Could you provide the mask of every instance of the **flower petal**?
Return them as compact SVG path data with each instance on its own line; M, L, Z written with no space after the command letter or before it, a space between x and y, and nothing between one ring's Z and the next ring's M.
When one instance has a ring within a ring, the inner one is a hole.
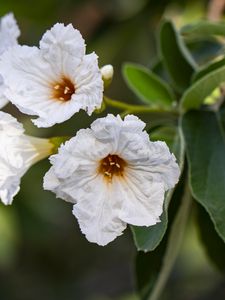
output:
M6 105L9 101L7 98L4 93L5 93L5 88L6 88L4 84L2 76L0 74L0 109Z
M76 190L76 186L82 189L84 185L95 178L98 165L98 161L99 157L104 157L110 150L107 145L100 144L94 139L90 129L85 130L81 129L76 136L68 141L60 147L57 154L50 157L51 164L53 165L44 178L44 189L51 190L55 192L57 196L62 198L67 201L74 203L79 199L79 191Z
M155 182L163 183L164 189L165 191L173 187L178 181L180 173L180 169L177 163L174 155L170 153L169 149L165 142L158 141L154 142L149 141L147 148L145 143L141 143L141 140L137 140L130 144L128 148L123 151L123 157L127 162L129 166L129 170L133 170L135 172L142 172L142 174L145 174L146 178L150 183Z
M9 13L1 18L0 21L0 56L4 52L9 48L13 46L17 45L17 38L19 37L20 33L20 31L18 27L15 19L13 14L11 13Z
M75 87L76 89L75 93L72 98L72 102L77 103L79 107L87 111L90 116L94 110L101 107L101 105L103 98L103 83L101 73L98 66L98 56L94 53L90 53L92 54L85 55L80 65L75 69L74 68L73 74L69 74L75 83Z
M82 232L90 242L94 242L98 244L103 246L114 240L117 236L121 235L123 231L126 227L126 223L120 220L118 216L120 210L121 204L119 200L118 202L118 197L114 197L114 193L105 185L104 180L102 176L98 176L95 180L91 181L88 185L84 190L79 196L79 201L74 205L73 209L73 213L78 220L79 225Z
M125 222L132 225L141 226L150 226L154 225L160 221L160 216L163 210L164 195L165 191L162 183L154 182L150 182L146 180L146 176L140 172L130 171L126 176L126 177L123 181L115 179L113 183L113 188L117 190L118 194L123 200L121 209L119 213L119 218Z
M14 197L18 192L21 178L28 169L32 164L48 155L52 147L48 140L36 138L30 138L24 134L24 130L21 124L13 117L6 113L0 111L0 197L3 203L7 205L12 203Z
M18 44L17 39L20 35L20 31L18 27L15 19L13 14L9 13L1 18L0 21L0 55L1 55L7 50L11 47L16 45ZM4 81L1 75L0 76L0 108L4 107L9 101L7 97L4 95L5 89Z
M85 54L85 43L79 31L73 28L72 23L66 26L60 23L56 23L51 29L46 31L42 38L40 42L40 48L42 53L45 58L53 63L58 63L59 61L63 61L66 54L70 55L72 60L73 58L78 59L82 59Z

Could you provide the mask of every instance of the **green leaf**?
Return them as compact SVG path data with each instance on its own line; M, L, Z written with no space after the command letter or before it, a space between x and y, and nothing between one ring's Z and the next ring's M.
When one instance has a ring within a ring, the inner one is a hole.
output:
M184 94L181 100L181 105L184 110L197 109L199 108L204 101L206 97L210 95L213 91L216 88L225 81L225 66L223 66L207 74L194 83Z
M224 66L225 66L225 58L224 58L220 60L212 63L210 63L206 66L202 68L197 72L193 75L192 82L198 81L200 79L212 72L217 70L218 69L219 69Z
M149 123L146 119L146 126L145 128L148 133L149 133L157 128L157 129L164 124L164 126L176 126L177 122L177 116L169 113L167 114L168 113L163 114L159 112L160 113L154 112L148 114Z
M163 106L170 107L174 101L174 97L171 90L169 86L156 75L146 68L140 65L128 63L123 66L123 75L127 83L130 88L139 98L139 99L148 104L154 104L159 106Z
M195 68L195 63L188 51L179 34L176 30L173 24L169 21L164 21L161 27L159 41L159 45L162 58L164 64L169 74L174 85L178 92L182 92L189 86L193 72Z
M156 250L148 253L140 252L137 254L136 261L136 267L137 285L137 289L141 299L143 300L147 300L149 295L150 295L153 290L158 278L161 269L163 264L163 257L165 253L167 242L167 238L165 237L164 236L163 240Z
M163 213L160 218L161 222L153 226L149 227L130 226L133 234L134 241L138 251L144 251L144 252L156 250L154 249L159 245L162 240L167 228L168 220L167 212L167 208L171 199L172 195L172 191L171 191L166 195L165 202Z
M161 222L153 226L145 227L131 226L131 228L136 246L138 250L147 251L152 251L158 246L162 239L166 231L168 222L168 210L169 204L174 193L173 189L166 193L163 213L160 218ZM174 153L182 170L183 166L184 154L183 140L180 134L175 127L163 127L155 130L151 137L152 140L162 140L168 143L169 148L170 146L170 151Z
M152 72L162 79L162 80L166 82L170 82L170 80L167 70L166 70L161 58L155 58L152 63L150 67Z
M190 111L183 116L182 127L185 140L189 169L189 179L193 196L208 212L220 237L225 241L225 200L224 202L225 189L225 126L222 121L224 118L224 108L218 112L206 111Z
M214 265L223 273L225 273L225 244L216 232L208 214L202 206L198 205L197 208L197 216L198 228L201 241L209 258Z
M171 211L171 206L169 210L171 219L167 233L164 237L162 242L156 250L152 252L147 253L139 252L137 256L136 262L137 282L138 291L140 295L142 300L157 300L162 292L173 266L179 251L180 246L183 238L190 210L191 198L188 192L184 194L188 197L182 198L182 202L179 206L180 198L179 192L175 200L174 198L172 214ZM172 216L176 216L173 219Z
M223 44L213 37L208 38L206 39L199 39L191 41L186 42L187 47L191 54L194 59L198 65L202 66L208 63L209 62L211 62L216 58L224 54L224 48Z
M179 162L180 158L180 136L178 133L178 128L174 126L162 126L156 129L151 132L150 137L152 141L156 141L161 140L165 142L169 148L172 153L174 153L178 160Z
M218 35L225 36L225 22L223 21L215 23L216 22L205 21L201 21L196 23L184 26L181 30L181 34L185 37L200 37L202 38L204 36L208 37L210 35Z

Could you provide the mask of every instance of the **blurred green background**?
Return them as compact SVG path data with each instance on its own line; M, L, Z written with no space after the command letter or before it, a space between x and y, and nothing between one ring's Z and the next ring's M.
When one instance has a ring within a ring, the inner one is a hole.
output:
M0 300L107 300L111 299L122 300L134 300L139 298L135 295L134 259L136 252L129 229L120 237L106 247L102 247L89 243L81 233L76 220L73 216L71 205L55 197L52 193L42 190L42 178L50 166L49 161L45 160L32 167L23 178L20 192L16 197L12 206L6 207L0 204ZM127 101L138 101L133 94L129 91L121 77L121 66L123 62L128 61L137 62L147 66L153 65L156 57L156 31L162 16L171 17L178 26L203 17L207 14L208 1L130 0L102 0L96 1L86 0L41 0L37 1L21 0L0 0L0 15L10 12L14 12L22 33L19 40L21 44L37 45L42 34L56 22L71 23L80 30L87 43L87 52L95 51L99 56L99 66L110 63L114 66L115 74L113 82L107 94L113 97ZM199 243L195 227L190 223L183 246L175 268L163 293L161 299L166 300L173 299L192 300L225 299L225 282L221 275L210 265ZM74 135L78 129L88 127L96 116L88 117L85 113L81 112L62 125L57 125L49 129L38 129L33 126L30 120L18 112L10 103L4 110L11 113L23 122L28 134L45 137L61 135Z

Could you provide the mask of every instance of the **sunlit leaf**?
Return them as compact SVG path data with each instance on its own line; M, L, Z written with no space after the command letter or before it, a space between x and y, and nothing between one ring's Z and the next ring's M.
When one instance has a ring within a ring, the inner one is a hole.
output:
M193 82L197 81L205 76L210 73L217 70L218 69L219 69L224 66L225 66L225 58L223 58L215 62L211 63L197 71L193 76L192 80Z
M203 77L196 81L184 94L181 100L181 105L184 110L196 109L199 108L204 101L206 97L210 95L218 86L224 82L225 82L225 66L223 66L207 74Z
M138 97L140 99L144 102L148 104L154 104L160 106L165 106L169 107L174 101L174 97L171 90L169 86L156 75L146 68L140 65L128 63L123 66L123 74L126 81L128 85L131 89Z

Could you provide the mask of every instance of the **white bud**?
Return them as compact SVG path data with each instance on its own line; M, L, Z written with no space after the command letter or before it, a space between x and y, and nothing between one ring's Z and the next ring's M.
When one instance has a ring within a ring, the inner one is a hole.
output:
M102 78L104 82L104 86L105 88L109 86L112 80L114 73L114 71L113 66L109 64L110 65L106 65L101 68L101 70Z

